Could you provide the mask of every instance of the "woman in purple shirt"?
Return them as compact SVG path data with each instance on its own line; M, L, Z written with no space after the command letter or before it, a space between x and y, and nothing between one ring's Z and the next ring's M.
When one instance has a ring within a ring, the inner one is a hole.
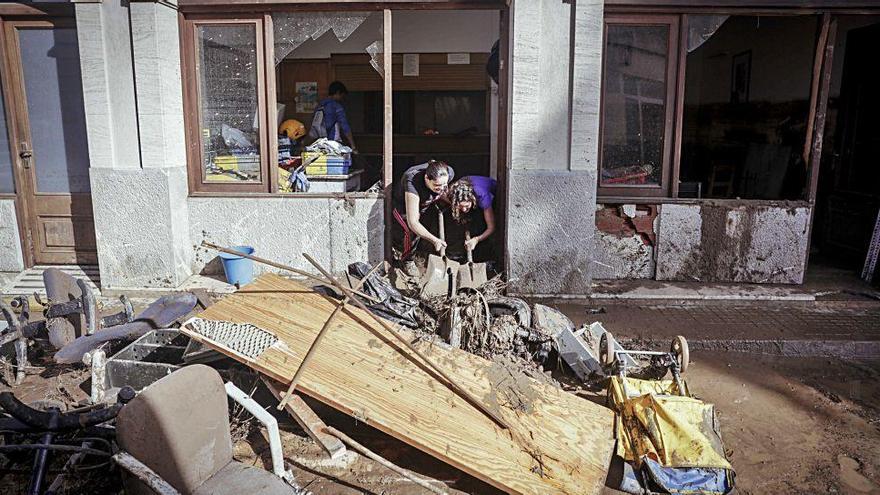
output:
M481 210L486 224L485 231L465 242L466 249L472 251L479 243L491 236L495 229L495 219L493 207L493 202L497 188L497 183L493 178L482 176L465 176L452 184L448 190L445 198L451 205L452 217L460 224L468 224L472 214L476 214L476 210Z

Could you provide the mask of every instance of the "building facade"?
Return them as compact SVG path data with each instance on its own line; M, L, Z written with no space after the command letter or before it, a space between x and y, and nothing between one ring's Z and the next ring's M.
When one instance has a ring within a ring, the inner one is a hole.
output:
M354 261L376 262L389 254L390 191L403 168L427 157L441 156L465 173L489 175L499 179L497 253L513 293L524 295L586 295L595 279L626 278L712 282L802 283L818 225L823 246L846 245L858 258L864 218L837 232L842 205L875 214L876 189L860 195L858 186L871 180L855 159L837 158L836 152L869 149L851 134L860 117L849 107L856 81L876 76L853 72L860 55L844 42L870 44L876 20L866 5L833 2L806 10L791 2L766 2L746 8L739 3L524 0L455 2L361 2L355 7L333 2L109 1L2 5L4 142L0 149L0 272L58 263L98 264L103 289L175 288L193 275L218 271L216 255L199 244L252 245L259 255L312 272L303 251L336 272ZM347 83L349 116L361 158L378 179L338 191L316 179L310 192L288 192L275 127L285 119L307 120L332 79ZM496 82L486 74L487 60L497 39L500 63ZM836 163L824 197L818 170L825 159Z

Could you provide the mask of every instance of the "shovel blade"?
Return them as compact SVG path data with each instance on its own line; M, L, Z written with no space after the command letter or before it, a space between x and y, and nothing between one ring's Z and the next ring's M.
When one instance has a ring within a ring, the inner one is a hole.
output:
M460 266L458 271L459 283L459 287L476 288L480 287L489 280L487 279L486 263L476 263L471 262Z
M456 275L459 270L460 265L458 262L434 255L429 255L427 267L425 274L422 280L422 296L431 297L455 292L456 288Z

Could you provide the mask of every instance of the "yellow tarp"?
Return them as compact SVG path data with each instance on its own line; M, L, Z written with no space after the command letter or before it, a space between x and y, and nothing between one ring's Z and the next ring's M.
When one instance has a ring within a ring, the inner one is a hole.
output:
M689 396L684 382L685 395L679 395L677 385L672 380L651 381L628 378L612 377L609 389L609 400L617 413L616 428L618 443L618 455L639 465L643 456L653 459L665 467L683 468L687 467L733 469L725 456L718 430L714 406ZM621 380L626 380L626 387L630 397L625 396Z

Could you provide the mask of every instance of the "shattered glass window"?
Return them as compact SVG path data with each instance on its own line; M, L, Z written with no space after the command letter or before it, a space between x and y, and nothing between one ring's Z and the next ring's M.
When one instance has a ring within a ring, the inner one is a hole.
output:
M603 102L602 170L601 184L660 185L662 171L665 127L669 30L668 25L607 25L607 34Z
M257 47L256 24L228 24L200 25L196 26L197 42L197 68L199 91L199 113L201 136L204 152L202 157L206 181L215 182L241 181L260 182L260 129L257 66Z

